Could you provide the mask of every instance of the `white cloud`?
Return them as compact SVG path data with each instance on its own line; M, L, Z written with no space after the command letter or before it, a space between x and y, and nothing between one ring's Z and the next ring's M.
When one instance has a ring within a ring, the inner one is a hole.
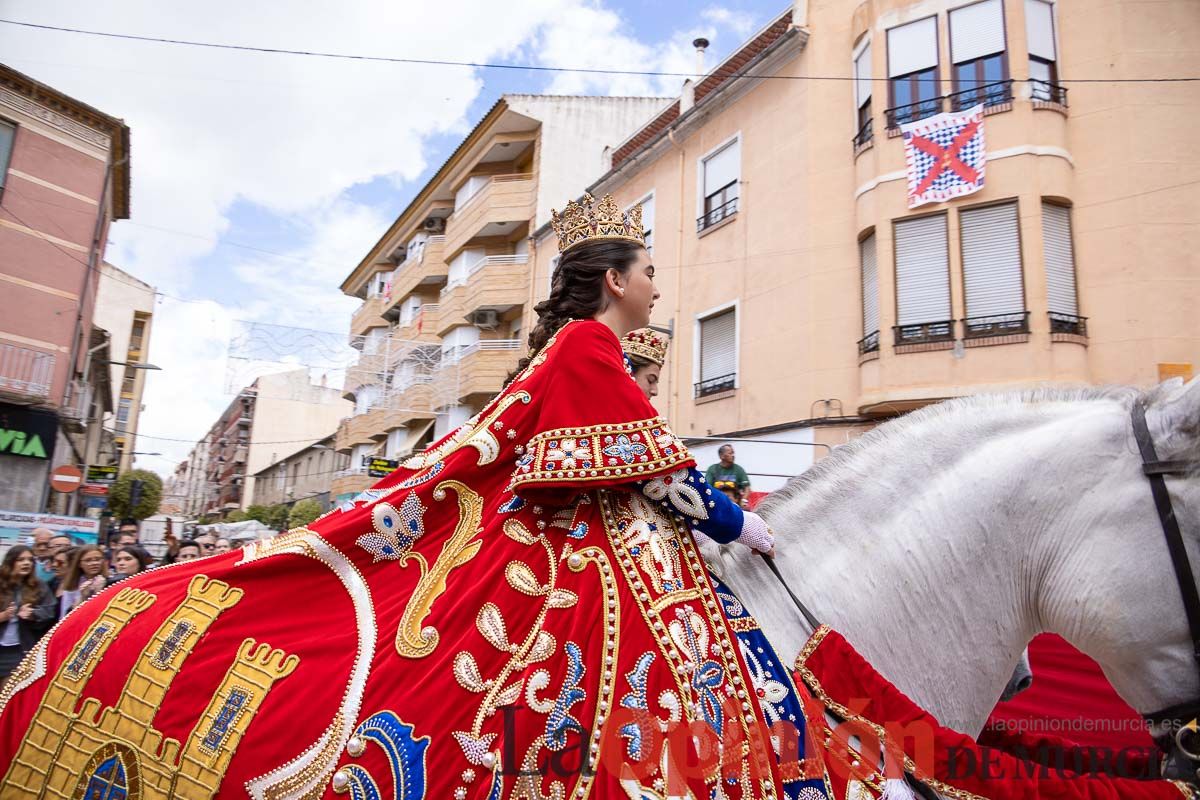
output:
M0 49L7 64L126 121L132 132L132 221L114 225L108 260L173 296L238 296L236 307L165 299L158 305L151 344L152 358L165 370L150 377L139 429L149 435L193 440L201 437L229 401L225 388L227 346L238 319L345 331L355 301L340 295L339 284L391 221L382 210L351 202L344 193L355 185L383 178L400 187L428 167L429 138L469 130L468 112L485 85L479 71L470 68L403 65L229 51L117 40L0 25ZM702 34L731 50L747 27L746 16L717 7L701 10L695 24L654 45L640 40L629 20L595 0L458 0L452 3L371 0L271 3L219 0L196 4L162 3L155 0L39 0L6 3L6 16L49 25L269 47L477 62L528 59L544 65L691 71L695 62L690 40ZM286 259L240 250L224 272L237 278L237 287L216 287L201 266L233 223L238 208L247 208L300 232ZM563 74L527 89L563 93L676 94L681 78ZM188 444L146 439L138 447L166 454L149 465L164 472L187 454Z

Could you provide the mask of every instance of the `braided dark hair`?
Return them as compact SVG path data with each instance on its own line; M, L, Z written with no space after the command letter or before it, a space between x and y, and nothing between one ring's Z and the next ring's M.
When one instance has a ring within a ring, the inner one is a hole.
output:
M539 318L528 337L529 353L519 363L513 375L519 374L557 331L573 319L591 318L604 309L606 301L603 289L605 276L609 269L615 269L623 275L627 274L643 246L629 241L598 241L579 245L562 255L552 278L550 296L533 307Z

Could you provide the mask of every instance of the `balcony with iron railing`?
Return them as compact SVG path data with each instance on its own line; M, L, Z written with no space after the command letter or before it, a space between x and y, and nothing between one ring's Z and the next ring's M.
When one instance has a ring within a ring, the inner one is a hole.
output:
M897 353L927 350L948 349L954 346L954 320L939 321L893 326L894 346Z
M901 126L946 111L962 111L982 104L985 114L994 114L1012 109L1018 81L1007 79L969 88L943 95L928 98L912 103L885 109L884 114L888 137L901 136ZM1065 110L1067 106L1067 89L1056 84L1042 81L1030 80L1029 98L1035 108L1048 107ZM854 145L857 151L859 144L857 136Z
M0 343L0 395L26 400L44 400L49 398L53 381L56 358L53 354L13 344Z
M876 330L861 338L857 343L859 356L859 361L860 365L867 361L879 358L880 342L880 332Z
M1030 315L1028 311L967 318L961 320L963 341L965 347L972 347L1001 344L1012 344L1028 341L1030 330L1029 323Z
M1065 341L1086 344L1088 336L1087 322L1088 318L1072 314L1056 312L1048 312L1051 336L1051 341Z
M481 189L464 202L447 220L445 252L453 257L474 238L486 235L505 235L514 231L519 224L528 222L535 214L535 177L530 173L492 175Z
M386 312L400 304L410 295L422 287L435 286L444 282L448 273L448 266L444 259L446 237L442 235L428 237L418 256L401 263L393 276L387 302Z
M699 399L730 392L736 388L737 380L737 373L729 374L706 378L694 384L694 398Z

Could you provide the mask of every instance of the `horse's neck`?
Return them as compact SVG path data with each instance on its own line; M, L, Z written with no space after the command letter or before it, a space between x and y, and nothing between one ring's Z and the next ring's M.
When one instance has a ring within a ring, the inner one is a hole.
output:
M841 632L884 676L945 724L974 735L981 728L1029 638L1041 628L1037 610L1039 567L1046 557L1040 535L1052 524L1039 504L1014 500L1029 497L1028 486L1062 485L1061 467L1043 427L1058 414L1019 407L990 409L968 419L944 417L913 426L858 453L809 489L770 511L769 520L777 532L778 565L791 586L820 619ZM753 586L746 601L777 649L789 655L798 653L806 633L787 597L758 560L737 557L730 577L735 587Z

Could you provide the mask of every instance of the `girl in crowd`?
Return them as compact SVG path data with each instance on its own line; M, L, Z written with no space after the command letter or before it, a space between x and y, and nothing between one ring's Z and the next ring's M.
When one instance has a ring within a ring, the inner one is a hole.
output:
M97 594L108 585L108 579L105 573L106 561L103 550L99 546L90 544L77 548L58 591L58 615L60 619L82 602Z
M36 577L34 553L28 546L18 545L9 549L0 565L0 682L6 679L54 620L53 597L44 583Z
M130 576L147 569L153 565L153 558L146 550L136 545L126 545L119 548L113 559L115 569L114 582L122 580Z

